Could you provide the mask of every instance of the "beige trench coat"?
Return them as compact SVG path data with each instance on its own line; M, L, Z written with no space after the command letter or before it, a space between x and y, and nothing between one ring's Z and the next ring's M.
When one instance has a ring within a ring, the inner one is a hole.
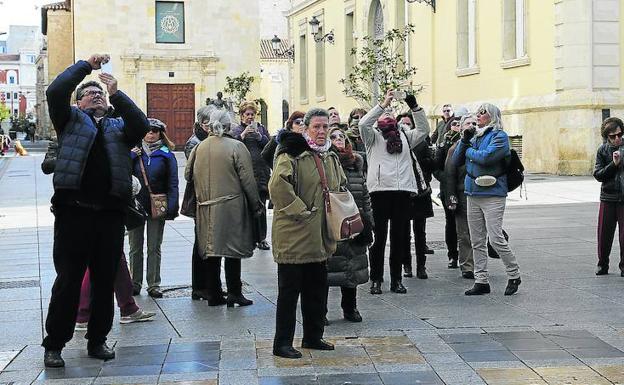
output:
M196 231L199 253L202 258L214 257L247 258L252 257L255 246L255 220L252 214L262 205L257 190L250 153L242 142L224 135L223 137L211 136L196 146L191 153L187 162L185 177L187 181L193 180L197 198L196 221Z

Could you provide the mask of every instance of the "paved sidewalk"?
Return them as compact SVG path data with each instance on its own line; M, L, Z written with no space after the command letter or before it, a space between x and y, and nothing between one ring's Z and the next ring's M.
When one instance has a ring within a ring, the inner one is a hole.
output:
M458 271L447 269L443 238L443 213L436 208L436 217L428 222L428 243L437 251L428 260L429 280L403 279L409 293L401 296L390 292L386 282L383 296L370 296L367 285L359 286L358 305L365 322L354 324L342 320L339 290L331 290L326 336L338 346L334 352L304 351L304 359L294 361L275 358L270 354L277 291L276 270L270 252L261 252L243 263L244 290L255 305L243 308L209 307L205 302L190 300L190 258L193 239L193 222L183 217L167 224L163 246L162 279L167 291L164 299L154 300L143 294L136 299L143 308L158 312L155 320L151 323L120 325L117 313L109 341L116 346L117 358L106 363L86 357L84 332L77 333L64 352L66 369L43 369L41 341L51 287L55 274L51 258L53 216L49 211L52 178L41 173L39 166L43 156L0 159L0 358L0 384L230 384L260 385L331 384L605 384L624 383L624 279L616 274L619 249L615 244L611 275L600 277L594 275L596 248L595 234L599 185L589 177L528 176L528 201L513 192L504 224L520 264L523 283L517 296L503 297L506 279L501 261L490 260L493 294L475 298L462 295L472 282L461 278Z

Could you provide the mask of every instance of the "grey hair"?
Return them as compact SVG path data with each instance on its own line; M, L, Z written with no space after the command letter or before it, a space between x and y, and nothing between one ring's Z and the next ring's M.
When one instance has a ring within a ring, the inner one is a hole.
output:
M483 103L477 111L485 110L491 118L490 124L489 122L488 127L492 127L495 129L503 130L503 127L500 109L496 106L490 103Z
M470 118L476 119L476 114L472 113L468 113L463 115L462 115L459 121L460 126L460 130L462 128L465 121Z
M212 105L210 106L203 106L199 108L196 114L196 119L198 123L200 123L204 121L209 121L212 113L216 108Z
M216 109L211 113L210 118L209 125L210 129L215 135L220 136L230 131L232 123L231 115L226 110L222 109Z
M305 115L303 119L303 122L306 127L308 127L312 118L315 117L324 117L329 118L329 114L327 110L320 108L313 108L309 110L308 110Z

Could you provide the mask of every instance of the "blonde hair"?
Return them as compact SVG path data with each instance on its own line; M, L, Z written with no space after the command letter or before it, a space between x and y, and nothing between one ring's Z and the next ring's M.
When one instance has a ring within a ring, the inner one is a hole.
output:
M239 113L241 116L243 115L245 111L250 109L254 111L254 115L258 113L258 108L254 101L246 101L242 103L241 104L239 108Z

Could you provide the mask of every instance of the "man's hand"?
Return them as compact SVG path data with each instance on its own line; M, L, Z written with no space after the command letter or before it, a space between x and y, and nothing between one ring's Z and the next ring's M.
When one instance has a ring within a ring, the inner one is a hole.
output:
M110 60L110 56L107 54L93 54L87 61L91 66L92 70L96 70L100 69L102 64L106 63Z
M108 92L109 96L111 96L116 93L118 89L117 86L117 81L111 74L101 73L99 76L100 81L106 85L107 87Z
M384 109L388 107L393 99L394 95L393 94L394 90L388 90L385 96L384 101L380 103L380 107Z
M618 166L620 164L621 160L621 155L619 150L616 150L613 154L613 161L616 166Z
M465 129L463 132L462 137L462 141L467 144L469 144L475 133L475 130L473 129Z

